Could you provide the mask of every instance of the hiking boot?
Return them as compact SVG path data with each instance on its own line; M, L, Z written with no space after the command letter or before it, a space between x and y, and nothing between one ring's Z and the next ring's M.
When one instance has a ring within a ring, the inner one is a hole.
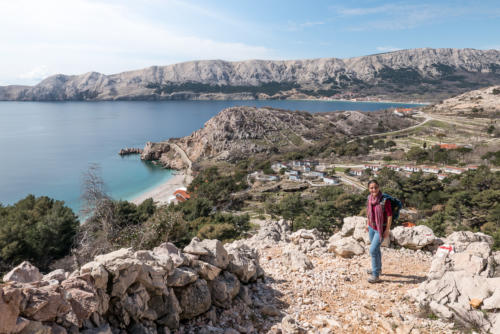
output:
M371 275L372 273L372 269L368 268L367 267L366 272L367 274Z
M374 283L380 283L381 281L379 277L371 276L372 277L368 278L368 282L373 284Z

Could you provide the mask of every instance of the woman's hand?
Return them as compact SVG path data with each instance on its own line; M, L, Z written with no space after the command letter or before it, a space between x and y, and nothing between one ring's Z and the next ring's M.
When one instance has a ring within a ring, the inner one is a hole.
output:
M384 232L383 239L388 239L390 236L390 230L388 229Z

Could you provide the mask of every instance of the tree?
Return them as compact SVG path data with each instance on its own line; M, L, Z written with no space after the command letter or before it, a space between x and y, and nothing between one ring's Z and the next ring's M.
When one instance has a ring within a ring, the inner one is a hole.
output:
M112 242L118 235L118 224L116 224L114 211L115 207L111 197L105 192L105 185L100 173L101 173L100 166L92 163L82 177L82 204L81 215L86 218L79 228L75 241L75 247L73 251L79 265L92 260L95 255L103 254L113 249Z
M292 194L284 197L281 201L279 207L280 212L284 219L291 220L292 224L293 229L293 222L296 217L300 214L304 212L304 204L299 194Z
M54 260L68 255L78 226L78 219L71 209L65 206L64 202L55 200L44 196L37 198L33 195L29 195L12 206L0 207L0 264L3 269L16 265L25 260L29 261L42 270L47 270L50 263Z

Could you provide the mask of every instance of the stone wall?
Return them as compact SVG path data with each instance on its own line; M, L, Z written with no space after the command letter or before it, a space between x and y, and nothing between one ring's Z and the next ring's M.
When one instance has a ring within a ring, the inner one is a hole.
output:
M0 333L147 333L167 333L178 328L181 320L190 320L216 307L223 309L231 306L233 300L240 294L240 299L248 298L248 290L244 284L255 281L262 273L256 252L242 244L229 244L225 247L217 240L200 240L195 237L183 252L170 243L165 243L150 251L136 251L126 248L99 256L71 274L59 269L43 276L38 270L26 261L4 276L5 285L0 286Z

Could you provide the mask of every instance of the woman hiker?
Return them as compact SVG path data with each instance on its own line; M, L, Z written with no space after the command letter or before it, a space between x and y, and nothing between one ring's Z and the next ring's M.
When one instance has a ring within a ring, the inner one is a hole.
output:
M372 269L367 271L371 276L368 280L369 283L377 283L381 281L379 277L382 267L382 262L380 246L383 240L389 238L390 228L392 221L392 208L389 200L384 201L385 205L382 208L382 194L378 183L375 179L368 182L368 187L370 194L367 200L367 209L368 223L367 230L371 244L370 249L370 253L372 261Z

